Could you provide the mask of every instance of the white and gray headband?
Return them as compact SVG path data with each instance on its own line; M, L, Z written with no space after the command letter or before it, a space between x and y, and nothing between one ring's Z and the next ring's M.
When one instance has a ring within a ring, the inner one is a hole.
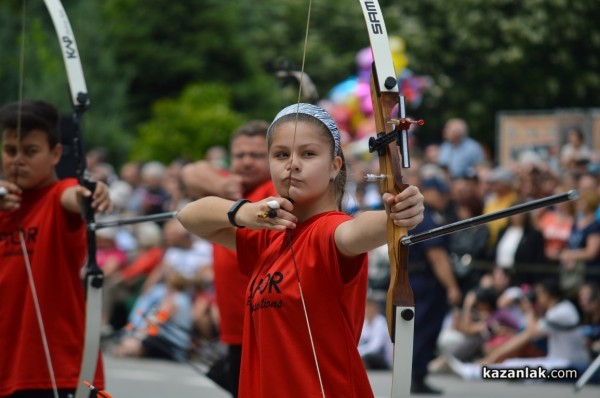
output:
M269 142L272 131L272 128L275 123L282 118L288 115L297 114L303 114L311 116L320 121L328 129L332 136L334 144L334 156L340 156L340 136L339 131L335 122L328 112L318 106L306 103L299 103L290 105L280 111L275 117L267 131L267 139Z

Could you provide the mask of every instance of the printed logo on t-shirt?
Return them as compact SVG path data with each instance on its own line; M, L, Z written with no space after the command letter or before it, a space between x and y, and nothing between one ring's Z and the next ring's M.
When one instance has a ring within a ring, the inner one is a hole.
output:
M30 227L26 228L20 228L7 232L0 232L0 245L4 245L6 248L3 256L6 257L17 255L22 255L22 251L20 237L20 233L21 231L26 245L28 248L28 254L32 254L33 250L31 246L35 244L38 232L38 227Z
M263 277L254 279L250 285L250 296L248 297L247 304L250 308L251 313L259 310L270 309L279 309L283 307L283 302L281 299L277 299L262 297L264 295L282 294L280 285L284 279L284 275L280 272L274 272L272 273L268 273Z

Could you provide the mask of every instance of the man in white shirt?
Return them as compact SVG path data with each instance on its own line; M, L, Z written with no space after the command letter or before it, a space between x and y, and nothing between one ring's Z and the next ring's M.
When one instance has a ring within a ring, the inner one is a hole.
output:
M393 362L393 346L389 335L386 318L382 313L378 302L371 297L368 297L366 303L365 319L358 346L358 350L365 365L365 368L375 370L390 369Z
M505 343L499 346L476 364L468 364L462 363L452 357L448 358L448 362L453 371L465 379L479 379L482 375L482 365L497 369L507 368L540 367L548 370L581 367L589 363L589 354L584 345L584 339L579 329L579 315L574 305L569 300L562 300L562 296L558 282L554 280L547 280L536 285L535 290L537 303L544 316L536 320L531 304L526 298L522 299L523 309L528 320L526 328ZM534 358L511 358L497 364L499 359L516 351L532 341L543 337L547 337L548 351L546 357Z
M212 267L212 245L207 241L195 239L177 220L169 220L164 227L164 235L166 250L160 265L155 268L145 281L142 291L129 315L129 323L137 326L145 322L144 315L165 297L167 290L164 280L165 275L172 269L185 278L191 280L198 276L200 268Z

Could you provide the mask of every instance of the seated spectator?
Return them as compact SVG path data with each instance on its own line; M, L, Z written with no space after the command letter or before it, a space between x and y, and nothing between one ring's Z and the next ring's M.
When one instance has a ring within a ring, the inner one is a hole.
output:
M150 222L139 224L135 230L135 236L138 242L138 250L134 260L124 269L118 275L120 280L129 284L133 283L139 279L146 278L160 263L163 257L165 249L163 245L163 241L162 232L159 226L155 223Z
M214 280L213 267L208 266L199 268L196 276L193 281L194 290L193 295L192 315L194 332L202 339L211 340L218 337L219 321L219 313L216 301L214 286Z
M540 197L545 197L564 192L569 189L562 185L556 171L546 170L542 170L539 181L539 187Z
M479 332L483 340L482 352L485 356L494 349L505 342L518 331L518 322L509 308L497 307L498 294L494 287L489 288L481 288L476 291L475 296L475 303L473 309L477 312L477 316L479 325L471 325L471 327L475 327Z
M184 161L179 159L170 163L166 170L162 184L163 188L167 195L167 199L163 204L163 211L176 211L180 209L189 202L189 198L187 198L184 185L180 177L181 171L185 165Z
M207 149L205 156L205 160L210 163L214 167L223 170L228 170L228 155L227 150L224 146L216 145Z
M530 216L527 212L510 216L507 225L499 231L497 241L493 249L493 258L497 266L516 269L517 279L520 283L527 283L531 284L535 279L537 275L527 266L538 265L546 261L544 254L544 241L541 232L532 225Z
M142 164L137 162L129 162L131 163L126 163L121 167L120 174L120 181L127 183L130 187L132 192L127 199L125 207L127 213L134 215L138 215L141 214L142 204L142 197L145 191L141 185L141 170Z
M498 308L497 305L498 294L494 287L478 287L468 293L465 298L461 315L458 325L458 330L466 336L465 342L456 348L452 354L457 357L463 359L471 359L489 353L494 348L504 342L518 331L518 323L511 312L506 308Z
M558 281L549 279L535 285L536 303L543 315L538 320L528 299L523 299L523 308L527 315L528 321L526 329L512 337L503 344L495 348L478 363L466 364L449 355L447 359L451 369L464 379L481 379L481 365L487 365L491 368L521 368L525 366L534 367L540 366L548 370L570 368L585 368L589 362L589 358L579 326L580 320L577 310L571 302L563 299ZM512 358L502 361L502 359L535 340L543 337L547 338L548 348L546 356L535 358Z
M163 184L166 173L166 167L161 163L157 161L153 161L145 164L141 169L141 207L140 212L144 215L149 215L164 212L164 207L165 203L168 199L168 192L164 189Z
M455 177L451 179L450 185L451 199L458 202L464 199L468 199L472 197L476 197L481 198L481 195L479 183L479 178L475 169L469 169L466 175L459 177Z
M109 277L124 267L127 262L127 253L117 247L115 240L117 231L117 228L104 228L96 231L96 244L97 252L96 257L98 265L102 270L106 278Z
M517 322L519 331L526 327L526 318L522 310L520 305L522 297L529 292L530 286L526 285L521 287L515 284L515 274L514 269L511 268L495 267L492 272L492 279L491 284L498 294L497 307L503 309L510 311L513 317Z
M579 174L574 174L575 184L576 189L578 190L580 195L587 192L593 192L600 195L600 182L599 173L591 173L586 170L586 171ZM596 220L600 221L600 205L596 210Z
M388 248L387 244L374 249L368 253L368 288L383 297L386 296L390 281L391 273L391 269L389 259Z
M105 280L104 287L104 298L103 307L107 314L107 319L113 330L119 330L127 324L127 318L133 304L133 300L139 295L141 287L147 277L162 261L165 249L163 245L162 232L157 223L147 222L135 226L135 236L138 248L133 260L127 266L113 274L112 278ZM106 333L112 330L107 328Z
M434 213L435 221L441 224L453 223L457 221L456 205L450 196L450 187L440 175L423 179L420 186L424 196L426 197L425 202L427 207Z
M154 309L143 314L143 322L134 327L118 344L112 352L117 356L150 357L181 361L185 360L190 343L191 319L191 298L186 292L188 285L187 280L173 269L169 269L165 276L165 284L166 288L165 295L159 301Z
M444 140L439 149L437 160L440 165L448 168L451 178L465 176L469 168L473 168L485 161L485 155L480 144L468 136L468 126L464 120L455 118L456 119L449 119L445 124L443 132Z
M578 127L571 127L566 134L567 135L566 142L561 148L560 159L561 166L565 168L572 168L575 162L582 159L590 159L592 155L592 151L585 143L585 138L582 130Z
M164 283L164 277L172 268L180 275L189 280L194 279L200 267L212 266L212 245L203 240L194 241L191 234L180 224L178 220L172 219L165 224L164 235L166 250L161 264L153 270L146 280L142 289L142 293L138 298L129 317L129 322L138 326L143 320L141 315L161 301L166 293L166 287Z
M542 171L536 166L529 164L525 164L521 161L519 165L519 170L516 177L517 181L516 185L518 197L525 201L528 201L541 198L542 197L541 190Z
M125 252L117 247L115 240L117 228L104 228L96 231L96 260L98 265L104 274L106 287L112 285L118 272L126 266L128 259ZM109 325L110 322L112 306L110 302L111 295L106 292L103 296L104 300L102 310L103 333L108 336L113 330Z
M597 283L589 282L583 284L579 291L578 300L578 304L582 314L583 332L587 348L589 349L590 353L593 357L600 355L600 288Z
M501 167L496 167L488 173L484 182L489 184L490 195L485 200L483 213L486 214L498 211L507 208L517 201L517 194L513 186L514 174L508 170ZM505 227L509 222L505 219L498 219L487 224L490 234L488 241L488 247L492 248L496 242L500 230Z
M358 346L358 349L366 369L379 370L390 369L393 362L393 348L388 329L386 318L381 311L379 304L373 297L368 297L366 303L365 318L361 335Z
M478 275L472 272L472 261L478 259L484 259L486 252L489 231L486 225L481 225L476 227L462 230L449 235L449 244L448 248L450 260L462 291L465 293L477 284ZM458 219L462 221L482 214L483 206L483 201L476 196L469 196L458 200L456 204Z
M559 256L562 267L561 272L561 287L566 292L569 297L574 298L585 280L591 281L599 277L588 272L588 270L600 270L600 222L596 220L595 212L600 202L600 198L594 191L583 191L576 203L577 215L568 242L568 248L562 251Z
M133 195L133 191L130 185L126 182L121 180L117 180L110 185L109 189L109 193L113 206L112 219L125 218L131 216L127 208L129 201ZM137 242L130 229L131 228L117 228L115 240L117 246L125 251L130 255L137 250Z
M570 237L574 221L574 207L571 201L560 203L545 211L541 215L538 222L538 227L544 238L544 252L547 259L558 262L560 253L567 248L569 236ZM555 191L556 194L567 191L561 187Z
M499 295L507 290L510 279L504 269L496 268L493 273L483 275L478 285L472 289L466 294L461 310L454 309L447 320L446 324L437 342L441 355L429 364L430 370L435 371L443 369L446 364L446 356L450 355L462 361L473 360L482 356L492 346L503 340L507 336L514 334L519 328L519 318L509 305L499 306Z

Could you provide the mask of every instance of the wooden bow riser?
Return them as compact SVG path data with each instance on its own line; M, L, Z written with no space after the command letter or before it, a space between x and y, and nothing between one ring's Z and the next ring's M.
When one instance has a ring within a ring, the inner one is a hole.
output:
M408 235L408 230L404 227L399 227L394 224L391 218L387 219L387 227L388 255L390 259L390 283L387 295L386 315L388 322L388 329L392 340L394 340L396 323L396 314L395 307L414 307L413 293L408 278L408 247L399 243L401 238ZM387 178L380 181L380 192L387 192L395 195L404 190L407 186L403 181L401 163L401 153L396 140L395 140L379 153L380 173ZM392 111L398 104L398 94L393 92L380 92L376 84L376 72L374 68L371 80L371 94L374 104L374 114L377 131L387 134L394 133L396 126L386 123L393 118Z

